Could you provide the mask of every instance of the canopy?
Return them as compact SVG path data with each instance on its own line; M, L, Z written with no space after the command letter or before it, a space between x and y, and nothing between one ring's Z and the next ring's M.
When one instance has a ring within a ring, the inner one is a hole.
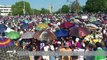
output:
M58 29L60 30L56 30L55 35L58 37L65 37L69 35L68 33L69 32L63 29Z
M20 33L13 31L12 31L8 33L7 32L6 36L11 39L18 39L20 37Z
M32 32L29 31L24 33L21 35L22 40L23 39L28 39L33 38L34 32Z
M3 33L7 28L4 24L0 24L0 33Z
M81 37L83 37L89 34L90 33L88 29L84 27L76 27L72 29L71 29L69 34L71 35L69 36Z
M40 40L55 40L56 38L56 37L54 33L49 31L50 30L45 30L43 31L39 31L35 33L34 38Z
M94 24L87 24L86 27L92 30L98 29L98 27Z
M5 32L9 32L14 31L14 30L8 27L5 31Z
M45 29L49 27L48 24L44 23L41 23L36 26L36 30L39 30L40 31Z
M74 25L73 24L69 22L65 22L61 24L60 27L61 28L70 28Z
M0 38L0 48L6 47L14 45L14 42L11 40L7 38Z

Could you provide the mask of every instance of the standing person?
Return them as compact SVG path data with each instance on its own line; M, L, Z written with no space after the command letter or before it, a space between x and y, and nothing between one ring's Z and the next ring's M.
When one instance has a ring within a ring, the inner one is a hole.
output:
M72 50L66 45L63 46L65 47L60 48L59 51L64 52L71 52ZM71 56L63 56L62 55L61 60L72 60Z
M104 53L104 50L102 48L101 43L96 43L97 47L96 53L97 51L97 53L102 52ZM105 57L107 56L98 55L100 56L95 56L94 60L99 60L107 58Z

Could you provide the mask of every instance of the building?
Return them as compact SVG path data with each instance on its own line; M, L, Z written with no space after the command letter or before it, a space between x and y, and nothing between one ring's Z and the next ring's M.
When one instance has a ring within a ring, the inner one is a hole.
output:
M11 14L11 5L0 5L0 15L5 16L7 16L10 12Z

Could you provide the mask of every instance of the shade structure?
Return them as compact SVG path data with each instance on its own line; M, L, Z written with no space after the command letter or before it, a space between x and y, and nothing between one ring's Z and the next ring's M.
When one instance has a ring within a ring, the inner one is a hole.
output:
M18 32L12 31L6 34L6 36L10 39L18 39L20 37L20 33Z
M15 46L16 45L11 45L13 46L9 46L4 48L0 48L0 60L30 60L29 56L18 56L18 53L16 52L15 54L14 51L17 51L23 51L21 52L25 51L27 51L23 49L23 48ZM7 52L7 51L11 51L12 52Z
M92 30L99 29L97 28L99 27L94 24L87 24L86 27Z
M24 23L29 23L29 20L24 20Z
M63 29L60 29L56 31L55 34L57 37L65 37L69 35L68 31L67 31Z
M95 21L93 22L92 23L92 24L99 25L103 24L99 21Z
M91 16L89 19L90 22L93 22L97 20L95 17Z
M55 34L52 32L48 30L43 30L45 31L39 31L34 34L34 39L43 40L55 40L56 38Z
M0 33L3 33L7 28L4 24L0 24Z
M14 31L14 30L8 27L5 31L5 32L9 32Z
M69 33L71 37L72 36L79 37L83 37L89 34L90 32L87 28L83 27L76 27L72 29L71 29Z
M0 38L0 48L6 47L14 45L14 42L11 40L7 38Z
M49 27L48 24L44 23L40 23L36 26L36 30L39 30L40 31L45 29Z
M22 39L28 39L33 38L33 37L35 33L35 32L28 31L28 32L23 33L21 36Z
M71 28L73 25L74 24L69 22L65 22L61 24L60 27L61 28Z

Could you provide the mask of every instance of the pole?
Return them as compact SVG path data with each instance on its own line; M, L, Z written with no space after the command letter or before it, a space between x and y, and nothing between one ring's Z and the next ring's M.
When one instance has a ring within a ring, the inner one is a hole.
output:
M23 5L24 9L23 7L23 13L25 16L26 12L26 9L25 11L26 6L25 5L25 1L23 0L24 7Z

